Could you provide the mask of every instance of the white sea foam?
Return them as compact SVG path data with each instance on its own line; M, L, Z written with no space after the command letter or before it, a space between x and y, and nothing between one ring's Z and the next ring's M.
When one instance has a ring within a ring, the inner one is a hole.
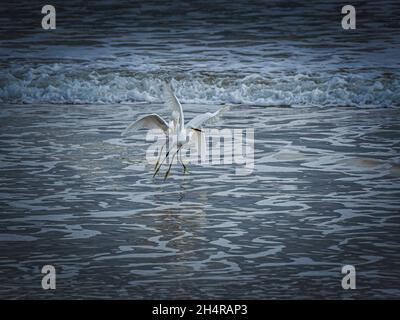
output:
M265 75L261 74L225 73L211 73L193 72L174 74L170 72L136 72L117 69L101 69L71 64L45 64L43 65L23 65L6 67L0 71L0 102L7 103L98 104L142 102L162 102L162 84L164 80L173 79L177 94L184 103L216 104L227 103L256 105L327 106L389 106L398 105L400 100L400 81L395 77L386 77L382 74L359 74L339 73L333 75L326 72L314 73Z

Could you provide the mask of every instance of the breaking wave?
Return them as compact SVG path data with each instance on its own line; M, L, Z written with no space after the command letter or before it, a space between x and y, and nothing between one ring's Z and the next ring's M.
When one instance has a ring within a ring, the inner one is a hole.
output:
M177 94L183 103L217 104L226 103L256 105L325 106L389 106L398 105L400 100L399 78L392 74L380 73L353 74L348 72L330 73L308 73L294 74L276 73L268 75L231 72L218 73L202 72L138 72L109 68L98 68L78 66L73 64L56 64L11 66L0 69L0 102L5 103L66 104L107 104L141 102L162 102L162 82L172 79Z

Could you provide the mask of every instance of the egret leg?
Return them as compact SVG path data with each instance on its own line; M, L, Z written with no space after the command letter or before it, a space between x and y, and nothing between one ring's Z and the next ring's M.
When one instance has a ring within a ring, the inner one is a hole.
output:
M185 174L187 171L188 173L187 166L183 163L182 158L182 152L180 149L179 158L180 156L180 161L184 169L183 173Z
M166 173L164 177L164 181L166 180L170 172L173 162L174 159L176 155L177 155L181 148L180 148L176 151L178 152L175 152L173 156L170 164Z
M154 168L156 170L159 164L162 152L164 147L166 143L162 146L162 147L159 154L156 164Z
M153 178L157 175L161 167L165 161L168 157L171 151L174 147L171 147L167 152L165 158L163 160L156 169L153 175Z
M169 150L166 154L165 158L163 160L156 169L153 175L153 178L157 175L161 167L167 158L168 158L170 152Z

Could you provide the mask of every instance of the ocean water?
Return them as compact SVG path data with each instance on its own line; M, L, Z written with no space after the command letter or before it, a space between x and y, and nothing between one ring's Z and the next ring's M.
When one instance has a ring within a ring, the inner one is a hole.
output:
M57 10L57 30L42 31L40 7L34 1L5 4L1 18L1 38L0 101L5 103L96 104L143 102L161 102L161 81L173 79L178 83L176 90L183 102L205 104L228 103L270 106L274 105L327 106L349 105L354 106L391 106L400 104L399 84L400 6L397 1L353 1L357 10L357 30L344 31L341 26L341 2L329 1L308 2L276 1L223 1L188 1L95 1L71 1L68 6L59 1L52 1Z
M341 3L329 1L302 3L283 1L219 1L207 2L159 1L133 2L124 1L52 2L57 10L57 30L41 30L41 5L23 1L16 4L1 4L0 25L0 297L8 299L57 298L167 298L243 298L247 299L308 298L400 298L400 82L400 5L395 1L352 1L357 10L357 30L344 31L341 27ZM189 174L184 175L179 165L173 165L171 175L165 182L162 177L152 178L153 166L146 161L146 131L139 131L127 139L119 135L132 120L147 113L156 112L168 118L169 110L163 104L161 87L164 81L171 81L188 119L226 104L233 106L212 128L227 129L254 129L254 169L247 175L236 175L237 165L189 165ZM41 268L47 264L55 265L57 273L57 290L43 290ZM343 290L341 268L348 264L356 266L357 290Z

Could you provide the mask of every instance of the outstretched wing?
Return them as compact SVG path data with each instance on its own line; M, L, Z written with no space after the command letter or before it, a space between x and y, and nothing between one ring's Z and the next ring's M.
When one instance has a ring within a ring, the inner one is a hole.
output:
M180 119L180 115L183 113L181 104L180 103L174 93L170 84L168 83L164 83L164 97L166 105L170 108L171 108L172 114L171 113L172 120L174 124L175 129L182 119Z
M190 120L186 126L186 128L199 129L204 125L211 123L219 119L219 118L223 113L229 109L229 106L225 106L213 113L208 112L204 114L201 114Z
M166 133L168 133L168 124L163 118L156 114L151 114L143 117L137 120L132 123L123 131L121 135L124 136L129 136L134 130L143 128L152 129L158 128L162 130Z

